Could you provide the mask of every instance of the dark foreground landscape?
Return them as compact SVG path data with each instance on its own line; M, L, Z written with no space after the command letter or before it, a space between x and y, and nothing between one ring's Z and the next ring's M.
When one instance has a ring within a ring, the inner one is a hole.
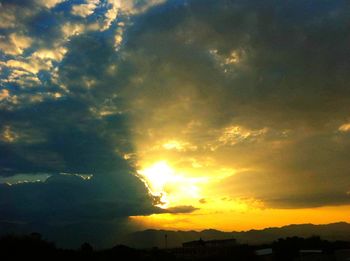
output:
M350 260L350 240L330 240L316 235L308 237L294 236L283 237L287 231L291 234L293 230L296 234L312 232L302 232L303 229L312 227L314 225L295 225L291 227L277 228L244 232L253 234L257 237L262 237L258 241L268 240L279 232L282 237L267 243L243 243L241 239L229 238L229 234L219 231L209 230L200 232L164 231L159 230L155 231L148 230L132 234L129 236L128 240L133 239L138 235L140 241L144 235L149 237L148 242L156 242L152 237L162 238L163 246L143 247L132 247L121 244L105 249L96 249L90 244L86 242L81 245L79 249L64 249L56 246L54 243L44 239L42 235L38 233L32 233L28 235L11 235L3 236L0 240L0 260L98 260L245 260L292 260L318 260L341 261ZM168 245L168 238L178 235L177 240L182 233L192 233L191 235L199 235L194 233L199 233L207 238L199 238L195 240L182 242L181 246L176 246ZM344 227L349 224L343 223L320 226L314 226L315 233L327 230L331 234L330 228L339 227ZM343 229L343 237L345 238L350 235ZM333 229L333 236L337 236ZM217 235L218 239L212 239ZM339 235L342 233L338 230Z

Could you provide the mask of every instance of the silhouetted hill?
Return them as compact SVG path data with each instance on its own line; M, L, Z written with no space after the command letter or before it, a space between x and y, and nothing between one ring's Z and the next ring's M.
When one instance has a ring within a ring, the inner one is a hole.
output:
M181 246L183 242L195 240L201 238L205 240L235 238L239 243L258 244L270 243L276 239L296 236L303 237L308 237L316 235L328 240L350 240L350 224L345 222L340 222L331 224L319 225L307 224L291 225L280 227L276 227L259 230L252 230L240 232L224 232L212 229L209 229L201 231L180 231L158 230L149 229L147 230L135 232L128 235L121 240L121 243L136 248L149 248L154 247L165 248L165 235L167 235L167 243L169 248Z
M315 236L307 238L295 237L289 237L276 240L270 244L259 245L235 244L203 244L204 242L209 243L214 241L206 241L202 240L200 245L196 244L199 241L194 241L191 245L183 248L163 249L156 248L144 249L138 249L123 245L117 245L111 248L96 250L90 243L85 242L77 249L67 249L57 248L53 242L49 242L38 233L32 233L28 235L8 235L0 238L0 260L50 260L54 261L69 260L80 261L78 260L90 261L97 260L101 261L124 260L147 261L161 261L165 260L169 261L173 260L180 261L192 260L203 261L229 260L244 261L248 260L253 261L265 260L282 261L297 261L301 254L300 250L317 250L317 254L310 256L306 253L311 259L304 260L327 260L332 261L341 256L348 259L339 259L342 260L349 260L350 256L348 249L350 249L350 242L342 241L332 241L324 240L319 237ZM266 256L262 256L258 253L269 248L272 251ZM203 233L222 233L219 231L211 230L207 230ZM172 232L178 235L179 232ZM218 243L215 239L214 242Z

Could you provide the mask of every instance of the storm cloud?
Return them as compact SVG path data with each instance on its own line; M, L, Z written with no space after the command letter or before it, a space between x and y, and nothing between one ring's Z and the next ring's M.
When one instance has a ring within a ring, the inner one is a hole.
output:
M350 87L349 3L345 1L249 1L233 0L211 1L207 0L179 1L0 1L0 177L22 177L17 183L0 184L0 222L49 225L94 224L117 227L131 216L159 213L190 213L197 210L196 206L180 205L164 210L155 206L157 200L137 175L138 159L160 155L160 142L175 139L181 140L161 155L177 158L177 166L197 166L198 172L209 173L219 167L236 169L235 173L212 184L212 193L219 192L233 198L251 197L261 201L269 208L304 208L350 204L350 177L348 156L350 152ZM32 175L48 175L46 180L35 181ZM210 203L210 194L205 199ZM27 175L31 180L22 179Z
M346 156L349 152L349 131L345 127L349 120L349 104L348 72L350 65L347 58L349 54L348 3L341 1L278 2L274 1L188 1L182 5L177 2L157 8L135 19L135 24L128 32L128 44L124 49L136 71L125 92L133 107L137 112L133 117L138 126L149 129L158 140L164 137L177 137L189 146L181 151L171 150L172 154L183 159L194 158L203 163L203 155L209 156L219 166L231 167L235 169L254 169L251 175L240 171L223 181L216 191L228 187L226 192L235 197L251 196L262 200L269 207L295 208L349 204L349 167ZM156 138L142 137L152 142Z

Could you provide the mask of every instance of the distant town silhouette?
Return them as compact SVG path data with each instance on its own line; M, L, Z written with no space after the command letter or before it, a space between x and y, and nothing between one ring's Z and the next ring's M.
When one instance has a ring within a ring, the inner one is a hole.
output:
M349 260L350 256L350 241L330 241L322 239L318 236L313 236L308 238L294 237L281 238L268 244L252 245L238 243L235 239L204 240L200 238L194 241L184 242L181 247L173 248L155 248L138 249L122 245L117 245L108 249L95 250L88 242L83 243L79 249L67 249L57 248L55 244L44 239L40 233L33 233L29 235L9 235L5 236L0 239L0 246L1 260L22 260L26 259L41 260L147 260L245 260L276 260L286 261L309 260L342 261ZM165 234L165 240L167 240L167 235Z

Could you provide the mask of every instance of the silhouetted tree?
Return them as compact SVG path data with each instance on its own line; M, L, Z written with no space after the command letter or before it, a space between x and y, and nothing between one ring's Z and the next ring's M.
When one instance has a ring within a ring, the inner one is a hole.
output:
M88 243L86 242L82 244L80 248L80 250L84 253L92 253L93 251L93 247Z

